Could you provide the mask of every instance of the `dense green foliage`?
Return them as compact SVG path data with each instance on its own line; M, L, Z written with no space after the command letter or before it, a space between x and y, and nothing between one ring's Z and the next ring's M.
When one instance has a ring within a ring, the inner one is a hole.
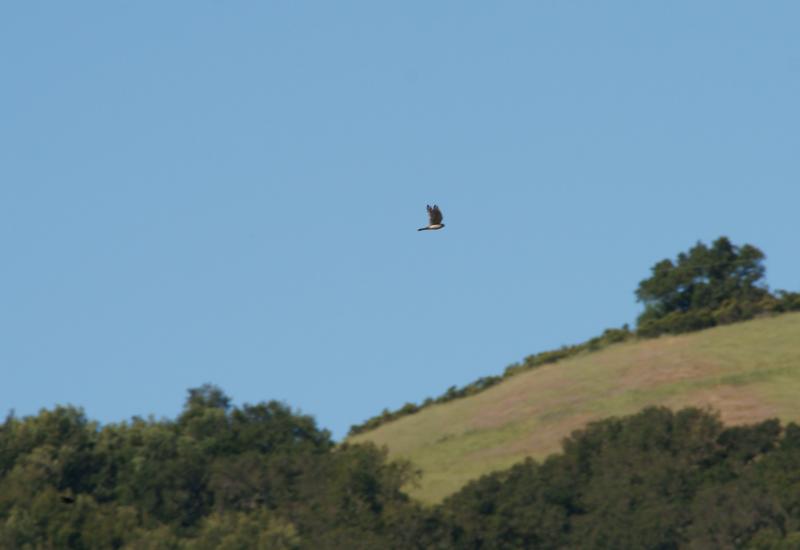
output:
M385 452L370 445L334 445L328 432L317 428L312 418L298 415L277 401L232 408L227 397L215 387L205 386L191 391L183 412L174 422L134 419L129 423L101 426L88 420L78 408L59 407L22 420L9 415L0 429L0 548L187 548L375 548L401 545L407 530L399 528L407 518L414 518L416 507L399 489L414 475L408 464L387 462Z
M552 456L541 465L531 460L473 482L444 502L439 511L442 547L507 549L530 548L583 548L606 549L649 548L797 548L800 544L800 427L790 423L784 430L776 419L747 427L724 428L715 416L693 408L674 413L664 408L651 408L625 419L610 419L593 424L565 440L563 454Z
M516 374L572 357L581 353L598 351L612 344L636 338L651 338L667 333L678 334L750 319L760 314L776 314L791 311L800 311L800 293L779 290L771 294L761 281L765 274L764 253L752 245L735 246L725 237L720 237L709 247L700 242L685 253L680 253L675 262L666 258L652 266L652 276L642 281L636 291L637 299L645 304L645 311L639 316L636 332L631 331L626 324L620 329L606 329L603 334L586 342L528 356L522 362L509 365L502 375L483 377L460 388L453 386L439 397L426 399L420 404L408 403L394 411L385 410L379 415L351 427L349 435L356 435L376 428L386 423L417 412L423 408L476 394Z
M653 407L633 416L594 423L565 440L562 453L539 463L529 460L474 481L436 507L423 508L410 501L399 488L414 475L408 464L387 461L385 452L368 445L333 445L326 431L318 429L313 421L275 402L232 408L227 397L212 386L192 390L183 412L175 421L140 420L100 427L73 407L59 407L21 420L10 415L0 429L0 547L6 549L220 549L357 548L370 549L667 548L796 548L800 542L800 427L771 420L753 426L725 428L716 416L694 408L674 412Z
M645 304L645 310L638 319L637 334L646 337L656 336L665 333L681 333L753 318L760 313L780 312L800 309L800 295L783 291L771 294L762 282L765 273L763 252L748 243L740 247L732 244L726 237L720 237L709 246L699 242L687 252L680 253L675 261L665 259L653 265L651 277L642 281L636 292L637 299Z

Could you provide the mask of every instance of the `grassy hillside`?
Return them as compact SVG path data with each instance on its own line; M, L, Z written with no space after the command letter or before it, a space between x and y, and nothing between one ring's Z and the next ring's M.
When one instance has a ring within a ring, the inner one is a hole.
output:
M675 408L691 405L718 409L725 424L738 424L776 416L785 421L800 421L800 314L794 313L715 328L700 332L615 345L600 352L586 354L513 377L477 395L431 407L350 439L355 442L371 441L388 447L392 456L408 458L424 471L420 485L409 492L426 502L434 502L457 490L466 482L490 471L508 466L529 455L540 459L559 449L562 438L591 421L615 415L633 414L648 405L663 405Z

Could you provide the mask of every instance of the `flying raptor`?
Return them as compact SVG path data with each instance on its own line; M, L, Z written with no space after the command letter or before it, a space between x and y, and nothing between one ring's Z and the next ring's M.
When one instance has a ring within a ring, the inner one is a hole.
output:
M442 213L437 205L429 206L428 204L427 209L429 217L429 224L425 227L419 228L418 231L429 230L438 230L446 226L442 223L443 217Z

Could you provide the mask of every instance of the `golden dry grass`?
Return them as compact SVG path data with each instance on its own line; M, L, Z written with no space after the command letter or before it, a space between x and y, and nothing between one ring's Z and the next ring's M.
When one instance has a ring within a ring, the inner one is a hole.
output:
M800 421L800 314L786 314L694 333L616 345L599 352L583 355L517 375L479 394L432 407L352 438L351 442L369 441L388 446L391 456L409 459L424 471L419 487L409 488L412 495L426 502L435 502L460 488L464 483L491 471L509 466L527 456L541 458L559 450L562 439L591 420L634 413L649 405L663 405L677 409L688 405L714 408L728 424L747 423L773 416L785 421Z

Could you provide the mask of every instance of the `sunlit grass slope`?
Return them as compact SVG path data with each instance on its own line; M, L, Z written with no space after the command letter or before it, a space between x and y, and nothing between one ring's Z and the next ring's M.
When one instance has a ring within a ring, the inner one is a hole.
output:
M739 323L690 334L614 345L602 351L579 356L517 375L479 394L430 407L350 439L354 441L371 441L388 447L392 456L410 459L424 471L419 487L409 489L412 495L432 503L459 489L464 483L490 471L508 466L527 456L541 458L559 450L562 439L591 420L634 413L651 404L678 408L690 405L714 408L726 424L747 423L774 416L786 421L800 421L800 313Z

